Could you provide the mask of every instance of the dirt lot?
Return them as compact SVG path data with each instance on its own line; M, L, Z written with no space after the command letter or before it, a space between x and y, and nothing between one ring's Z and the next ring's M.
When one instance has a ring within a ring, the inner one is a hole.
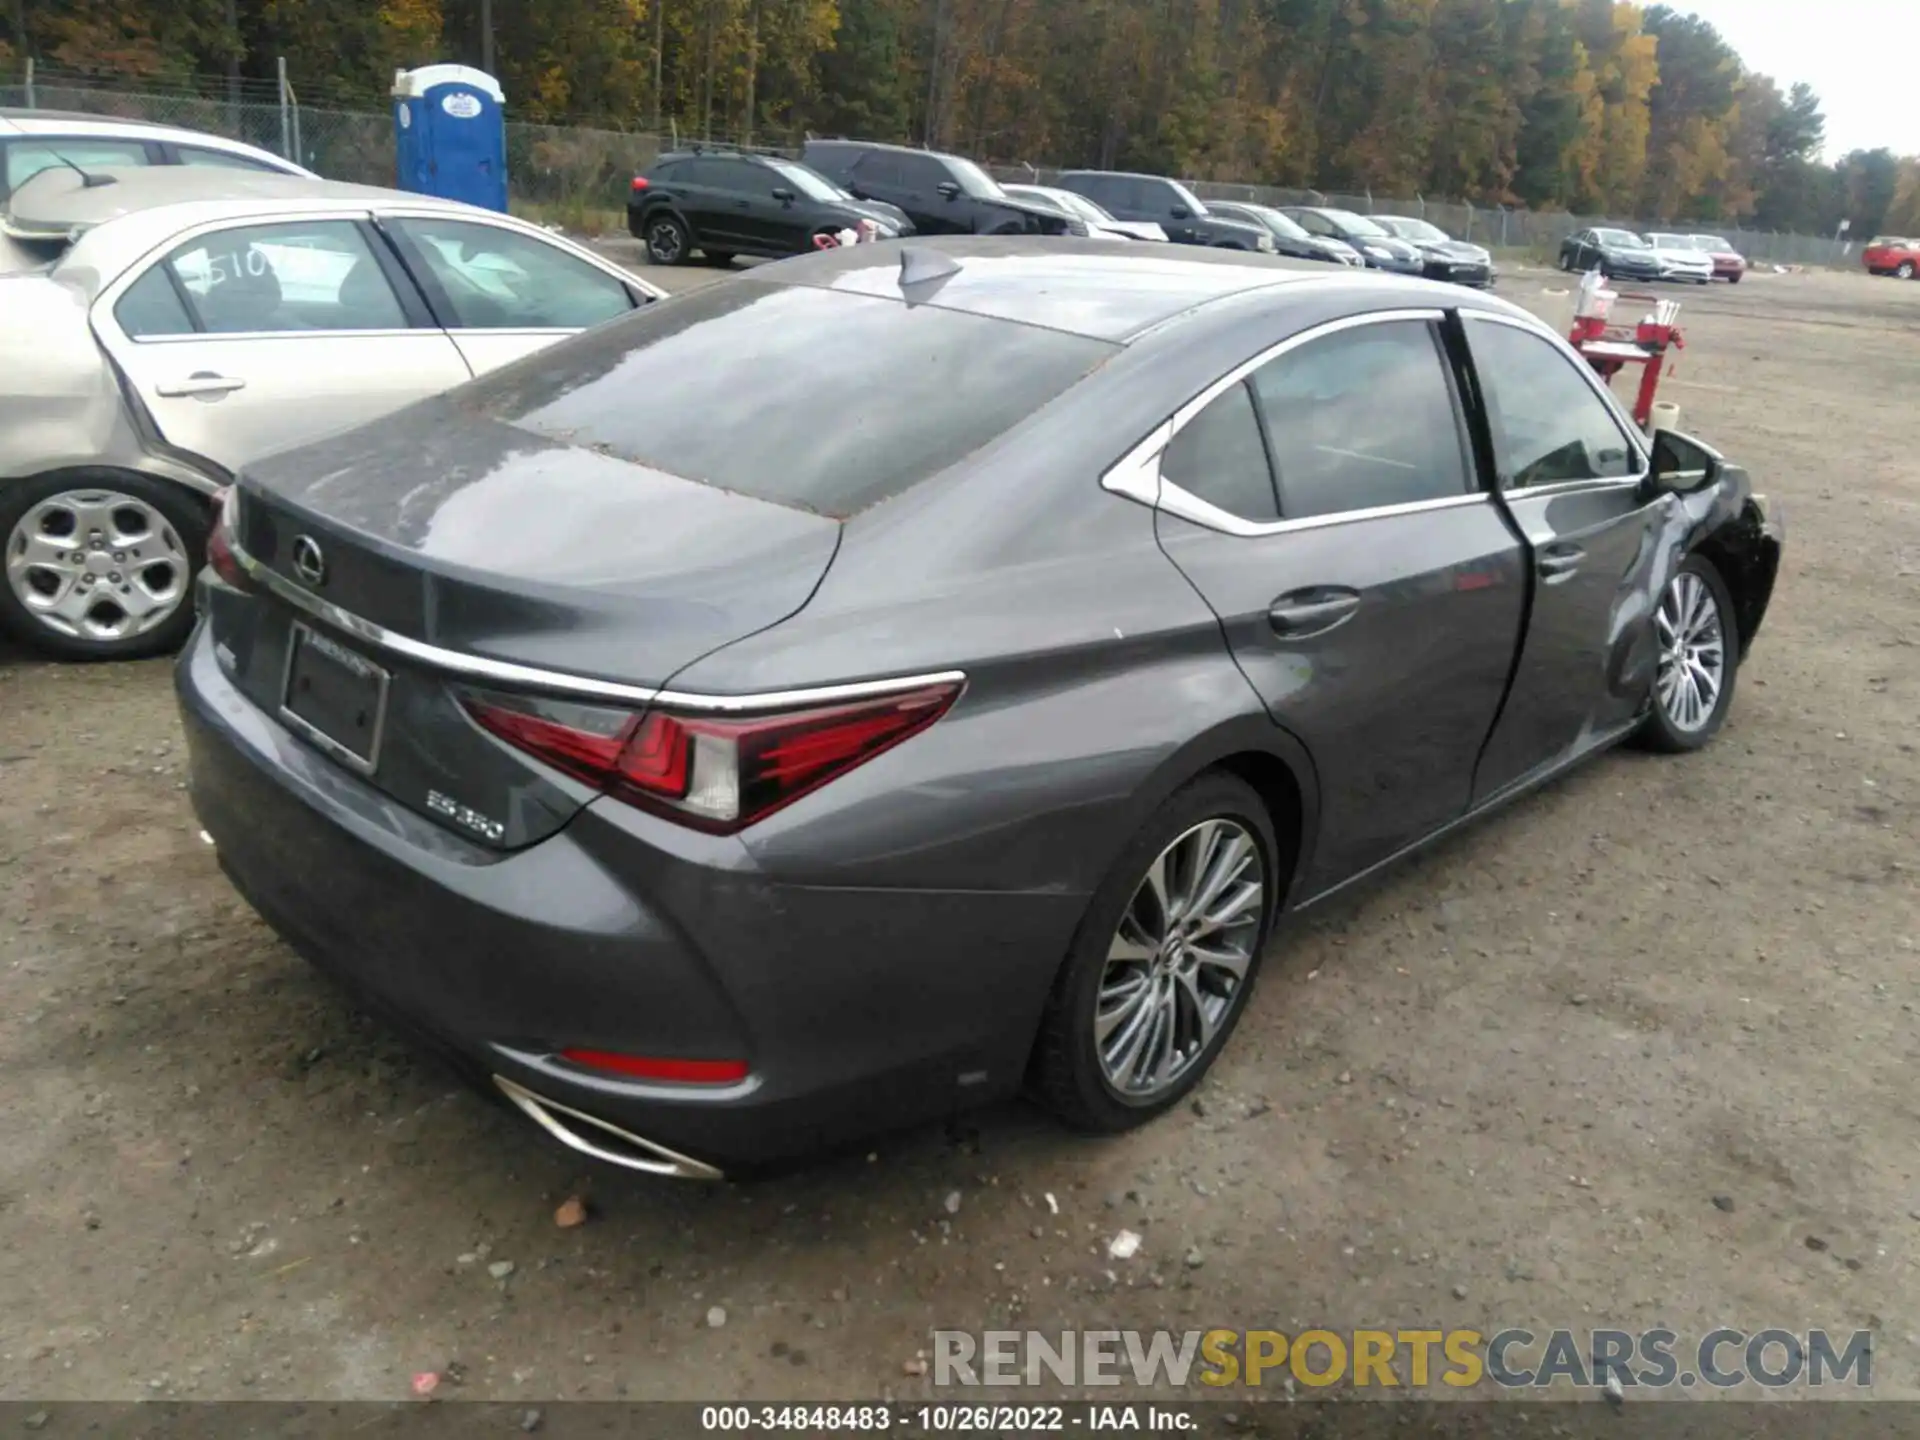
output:
M1805 274L1686 294L1689 344L1673 392L1693 427L1745 460L1790 520L1787 567L1722 738L1696 758L1611 755L1279 939L1249 1017L1196 1105L1122 1140L1081 1141L1014 1107L753 1187L676 1187L583 1168L354 1013L233 897L190 815L166 666L58 667L0 654L0 1295L0 1397L404 1397L411 1373L459 1363L466 1397L843 1397L918 1391L902 1370L932 1327L1504 1325L1874 1329L1876 1392L1920 1395L1920 844L1920 410L1920 285ZM558 1230L553 1207L573 1192L591 1198L591 1223ZM1502 288L1542 307L1558 277L1536 271ZM1123 1225L1145 1236L1137 1258L1109 1261L1102 1243Z

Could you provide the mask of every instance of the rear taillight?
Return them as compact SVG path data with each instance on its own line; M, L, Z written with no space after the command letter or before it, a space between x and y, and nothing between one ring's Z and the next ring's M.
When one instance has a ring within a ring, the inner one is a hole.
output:
M216 519L207 539L206 552L207 562L221 581L231 587L244 590L253 588L252 581L234 553L233 539L238 517L238 488L230 485L221 491L216 500Z
M633 176L631 183L631 192L636 193L643 192L649 188L649 182L645 176Z
M955 681L886 696L746 717L718 716L657 707L639 717L624 711L532 697L470 694L461 701L476 723L506 742L625 801L704 830L728 834L752 824L929 727L949 709L962 687Z

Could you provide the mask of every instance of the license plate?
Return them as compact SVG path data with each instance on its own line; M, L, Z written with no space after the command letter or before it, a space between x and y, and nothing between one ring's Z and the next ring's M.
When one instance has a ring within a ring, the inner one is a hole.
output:
M387 670L354 651L301 623L293 624L280 714L290 727L330 756L360 773L371 774L377 763L390 677Z

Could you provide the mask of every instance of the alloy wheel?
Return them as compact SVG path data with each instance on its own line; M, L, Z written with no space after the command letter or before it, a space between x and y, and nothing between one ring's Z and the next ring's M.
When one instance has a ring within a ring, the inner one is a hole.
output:
M23 608L56 634L89 641L118 641L147 633L166 622L188 597L191 579L189 555L176 529L159 510L145 501L115 491L79 490L56 494L30 507L12 528L5 550L6 579Z
M1698 575L1684 570L1668 585L1654 620L1661 651L1655 691L1662 710L1675 729L1691 734L1703 729L1712 718L1725 683L1727 657L1719 605L1709 585Z
M1103 1080L1116 1096L1132 1105L1147 1105L1176 1088L1206 1053L1245 991L1267 906L1267 877L1259 843L1247 827L1229 818L1207 820L1185 831L1160 853L1139 883L1110 942L1091 1019Z
M679 227L671 221L664 220L655 224L649 231L648 247L659 264L675 264L680 257L682 245Z

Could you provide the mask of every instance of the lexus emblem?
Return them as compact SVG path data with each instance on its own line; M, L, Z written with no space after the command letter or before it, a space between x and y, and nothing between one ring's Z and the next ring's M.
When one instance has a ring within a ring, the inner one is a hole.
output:
M294 540L291 553L293 569L300 578L310 586L317 587L325 583L326 575L326 565L324 555L318 543L309 536L301 535Z

